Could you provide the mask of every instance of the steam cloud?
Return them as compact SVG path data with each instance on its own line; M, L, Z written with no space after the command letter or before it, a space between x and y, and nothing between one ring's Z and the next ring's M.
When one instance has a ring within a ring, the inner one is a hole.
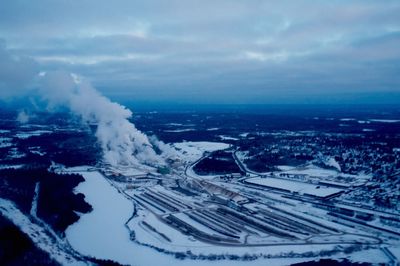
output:
M23 110L19 112L16 119L19 123L24 124L28 122L29 122L30 118L30 115L24 110Z
M97 125L96 136L102 148L104 161L114 166L124 165L129 166L136 166L142 168L146 166L166 165L164 157L174 154L172 148L154 138L150 139L127 120L132 116L132 112L125 107L111 101L102 95L86 81L73 74L57 71L39 74L40 78L38 80L39 66L36 61L31 58L18 56L7 50L4 42L0 38L0 98L5 99L27 95L32 91L33 87L38 86L41 96L48 101L50 107L64 106L82 118L83 122ZM28 122L30 115L23 109L17 116L17 121L21 123ZM164 153L161 157L153 149L153 144Z
M137 129L128 119L132 116L132 112L123 106L114 102L103 96L86 81L80 79L75 75L60 71L56 72L50 72L42 75L44 85L40 89L41 93L51 105L64 106L81 117L83 121L89 124L93 123L97 125L96 137L101 145L103 152L104 160L114 166L121 165L135 166L152 165L164 165L165 161L154 151L153 146L148 137Z

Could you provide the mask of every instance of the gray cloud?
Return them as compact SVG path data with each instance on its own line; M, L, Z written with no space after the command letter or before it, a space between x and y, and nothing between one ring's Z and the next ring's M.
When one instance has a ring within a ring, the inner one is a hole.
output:
M25 92L29 87L34 77L38 72L38 66L36 62L32 59L28 57L22 56L17 56L6 49L5 42L0 40L0 97L6 98L18 95Z
M82 74L108 95L125 95L143 99L151 97L170 100L179 99L183 100L200 99L227 100L223 96L229 93L233 102L271 101L270 99L283 99L287 95L309 95L343 93L399 92L400 26L400 3L396 1L269 1L252 0L246 1L211 0L171 1L117 1L62 1L44 0L36 1L8 0L0 2L0 34L7 42L10 52L21 57L35 59L43 71L57 70L61 69Z

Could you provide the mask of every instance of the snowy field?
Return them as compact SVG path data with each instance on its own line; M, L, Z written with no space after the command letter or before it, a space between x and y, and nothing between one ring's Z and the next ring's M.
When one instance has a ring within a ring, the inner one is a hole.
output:
M206 153L210 153L219 150L224 150L230 148L232 145L220 142L211 142L201 141L199 142L184 142L169 144L175 149L176 149L181 161L187 164L193 163L202 158ZM195 173L193 169L195 165L191 165L191 166L187 168L186 173L188 176L196 178L203 178L212 179L221 175L214 175L200 176Z
M358 175L347 174L340 172L340 165L332 158L331 158L324 163L337 169L336 170L330 169L325 169L312 164L302 167L297 167L282 165L277 166L281 171L276 174L300 175L302 175L318 179L322 181L329 182L333 184L337 183L338 184L343 186L350 185L345 183L335 182L336 178L340 176L341 177L347 177L353 179L352 185L358 185L368 180L371 176L367 174L362 173L356 174Z
M12 138L4 137L0 137L0 148L2 148L11 147L12 145Z
M17 133L15 136L20 139L26 139L33 136L40 136L40 135L53 133L53 131L45 130L33 130L35 131L21 132Z
M374 122L389 123L396 123L400 122L400 120L388 119L370 119L368 120Z
M21 164L19 165L0 165L0 169L5 169L9 168L18 169L23 167L25 165Z
M240 139L234 137L223 135L219 135L218 137L222 140L229 140L236 141Z
M187 132L194 131L197 129L191 128L186 128L184 129L180 129L168 130L164 130L164 132L171 133L178 133Z
M193 162L201 158L205 152L213 152L219 150L223 150L228 148L232 145L228 144L219 142L181 142L179 143L175 143L171 144L171 146L178 150L184 160L189 162Z
M303 168L299 168L287 166L278 166L279 170L280 169L284 171L281 173L293 174L304 175L322 177L326 177L337 176L340 174L335 170L325 169L312 165Z
M246 182L259 185L281 189L283 189L302 194L308 194L317 196L321 197L325 197L342 191L341 189L316 185L314 184L301 182L282 179L276 178L266 178L257 177L251 178L246 180Z

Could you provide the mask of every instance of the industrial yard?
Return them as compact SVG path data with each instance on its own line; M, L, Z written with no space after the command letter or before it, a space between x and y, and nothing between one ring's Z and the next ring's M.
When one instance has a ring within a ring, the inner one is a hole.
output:
M248 172L243 168L244 174L232 176L199 176L192 169L196 163L214 151L223 148L227 151L234 149L231 145L205 143L196 145L197 151L191 156L172 172L166 175L151 173L126 176L116 173L115 169L103 172L102 176L127 199L132 202L134 209L125 225L130 232L130 239L134 243L183 258L196 258L201 255L207 258L232 256L238 259L265 257L300 257L328 255L333 256L343 252L350 253L362 250L377 250L385 256L385 252L380 249L382 245L396 247L400 234L395 226L388 226L385 221L400 221L400 215L377 210L366 209L359 206L340 201L338 197L353 188L346 185L310 182L304 172L300 178L284 178L273 173L257 175L253 172ZM186 143L188 150L193 149L193 143ZM184 143L177 144L184 150ZM276 252L276 247L281 247L280 252ZM311 172L315 172L315 166Z

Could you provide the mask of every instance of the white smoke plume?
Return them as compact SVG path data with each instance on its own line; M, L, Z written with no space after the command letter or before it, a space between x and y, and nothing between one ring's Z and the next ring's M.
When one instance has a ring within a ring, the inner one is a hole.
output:
M80 116L85 123L97 125L96 137L101 145L105 162L114 166L123 165L129 166L158 165L165 165L164 159L155 152L152 145L147 136L135 128L135 126L127 120L133 115L131 111L118 103L112 102L107 98L103 96L88 82L79 78L75 75L69 73L57 71L55 72L42 73L43 85L40 89L41 93L50 105L67 107L71 111Z
M28 122L29 122L30 118L30 115L24 110L23 110L19 112L16 119L19 123L24 124Z
M28 95L32 92L34 87L39 87L40 95L49 102L49 107L63 106L79 116L85 123L97 125L96 136L103 150L104 161L114 166L126 165L140 167L165 165L165 158L172 154L167 145L155 139L150 139L127 120L132 116L132 112L125 107L111 101L102 95L86 81L73 74L59 71L44 73L39 73L39 64L33 59L16 55L7 50L5 43L0 38L0 99L5 100ZM24 111L20 111L17 117L17 121L24 123L28 122L32 115ZM162 156L158 155L153 149L153 145L163 152ZM37 110L42 109L31 99L32 106Z

